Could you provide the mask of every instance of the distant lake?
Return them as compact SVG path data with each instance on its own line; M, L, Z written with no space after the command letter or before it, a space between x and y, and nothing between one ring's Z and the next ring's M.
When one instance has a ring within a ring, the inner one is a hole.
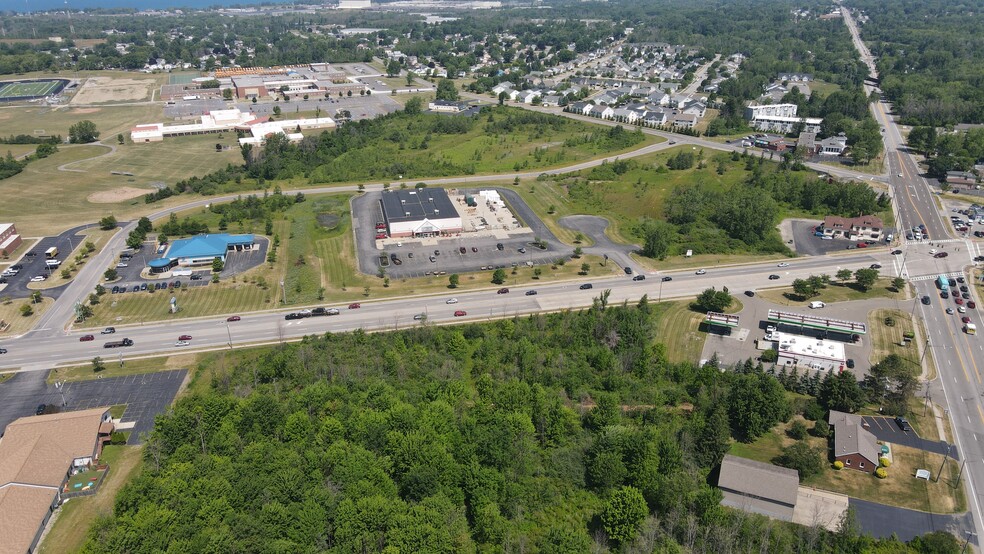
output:
M130 8L139 10L150 9L181 8L190 8L201 9L218 6L243 5L255 5L265 3L271 3L270 0L68 0L68 6L74 10L83 10L93 8ZM8 2L0 2L5 10L26 11L60 10L65 8L66 2L62 0L12 0ZM287 5L291 2L283 2Z

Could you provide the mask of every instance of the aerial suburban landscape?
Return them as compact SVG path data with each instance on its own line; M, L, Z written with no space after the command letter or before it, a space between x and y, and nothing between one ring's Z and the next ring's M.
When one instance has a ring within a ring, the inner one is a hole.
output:
M329 0L324 3L34 0L0 7L0 435L0 554L172 552L773 553L980 553L984 516L984 342L978 337L984 276L984 1L758 0Z

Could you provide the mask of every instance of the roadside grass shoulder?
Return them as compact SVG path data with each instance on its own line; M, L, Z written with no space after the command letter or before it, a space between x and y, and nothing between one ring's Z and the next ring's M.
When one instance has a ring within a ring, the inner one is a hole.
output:
M704 317L690 309L690 299L670 302L662 302L654 305L654 312L657 322L655 341L665 345L668 360L673 363L686 362L697 363L700 358L706 338L706 333L700 330L701 323Z
M881 308L870 311L868 315L868 339L872 342L871 364L875 364L892 354L898 355L909 369L918 375L920 371L919 362L921 351L920 345L911 340L906 347L902 345L905 334L913 332L913 324L910 313L902 310Z
M12 299L0 292L0 322L6 325L0 333L0 337L7 337L23 333L33 328L42 314L54 304L54 300L49 297L43 297L39 303L34 303L29 299ZM22 305L30 305L33 311L32 315L26 316L22 315L21 309Z
M804 298L793 292L792 287L782 287L765 290L760 292L760 296L776 304L797 307L804 307L815 301L821 301L827 303L841 302L862 300L875 298L906 299L906 291L896 292L891 286L890 279L879 279L869 290L863 291L852 282L842 283L833 281L815 297L809 298Z

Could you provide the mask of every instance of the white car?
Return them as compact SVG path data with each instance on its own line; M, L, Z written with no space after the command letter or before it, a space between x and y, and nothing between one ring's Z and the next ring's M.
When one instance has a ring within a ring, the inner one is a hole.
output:
M935 249L932 249L928 252L932 255L935 255L938 251L934 248Z
M966 313L967 310L965 306L961 305L959 305L957 309L958 312L961 313Z
M901 178L903 177L903 174L902 173L898 173L898 177Z
M777 267L782 268L788 267L790 264L786 262L780 262L777 266Z
M176 348L177 347L189 346L191 344L190 341L182 340L180 340L175 343Z
M697 275L702 275L706 274L706 270L704 269L699 269L694 273Z
M451 298L446 301L446 304L457 304L458 302L457 298Z
M46 276L42 275L37 275L39 276L32 277L29 282L41 282L46 280Z
M116 264L116 268L124 268L128 267L128 264L123 262L121 262Z

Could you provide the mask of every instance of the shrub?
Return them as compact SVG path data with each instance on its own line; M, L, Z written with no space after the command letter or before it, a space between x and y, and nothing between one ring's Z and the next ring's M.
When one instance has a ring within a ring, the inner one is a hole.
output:
M878 468L875 472L875 476L879 478L880 479L886 479L888 475L886 470L884 469L886 468Z
M891 466L891 461L889 458L885 457L880 457L879 459L879 463L882 468L887 468Z
M788 435L792 438L797 440L801 440L806 437L807 433L807 429L804 423L800 421L794 421L788 430Z
M778 359L778 351L771 349L769 349L762 352L760 358L763 363L775 363Z
M114 431L111 436L110 444L117 445L125 445L127 441L127 437L125 433L120 431Z
M830 431L829 424L824 420L821 419L816 421L813 430L813 434L818 437L825 438L829 436Z
M843 462L842 462L838 460L833 463L833 467L835 470L839 470L843 469L844 465Z

